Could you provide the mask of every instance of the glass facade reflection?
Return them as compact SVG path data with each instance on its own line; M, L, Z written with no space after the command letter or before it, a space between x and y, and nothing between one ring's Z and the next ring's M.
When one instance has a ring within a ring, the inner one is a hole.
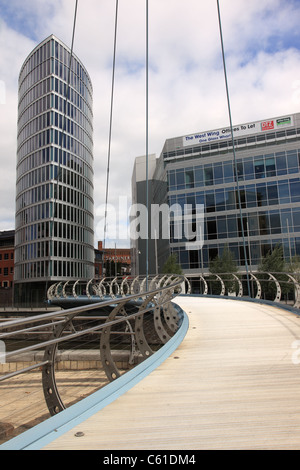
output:
M92 85L88 73L77 57L73 55L69 73L70 51L58 38L50 36L34 49L24 62L19 77L18 128L16 196L15 271L15 288L17 300L28 300L28 285L33 293L36 288L35 298L45 298L46 288L52 281L83 278L88 279L93 277L94 254L93 177L93 136Z
M166 199L170 207L180 207L179 213L184 214L188 204L190 214L196 214L197 205L204 205L204 244L202 249L187 250L186 241L192 241L184 237L183 221L170 212L170 228L169 253L176 253L179 261L185 273L190 274L208 271L210 263L216 256L221 255L225 245L230 248L241 270L245 268L245 260L242 233L242 226L245 236L247 261L251 269L256 269L264 256L279 243L283 245L285 258L287 262L293 255L300 255L300 114L294 114L236 126L233 131L237 167L235 172L231 132L228 128L214 130L166 140L161 155L157 160L153 180L165 181L167 186L165 194L152 202L162 204ZM240 190L242 217L240 215L237 182ZM157 263L163 267L162 257Z
M192 273L201 270L207 271L211 260L221 254L225 244L229 247L242 270L245 262L242 234L242 223L246 242L247 263L255 270L262 258L279 243L283 245L286 260L295 255L300 255L300 115L297 114L283 118L276 118L249 125L237 126L237 133L243 134L242 129L255 127L256 133L247 132L239 138L234 134L234 143L236 152L237 174L235 174L232 140L231 135L224 139L220 137L224 131L202 133L201 137L209 135L218 135L216 139L201 144L195 143L189 147L187 138L182 138L183 145L179 146L180 139L171 139L166 142L162 155L168 184L168 200L170 205L179 204L183 210L185 204L190 204L195 211L197 204L203 204L205 212L204 231L204 245L202 250L185 250L185 238L176 239L178 221L171 220L170 235L170 251L177 254L179 262L186 273ZM237 186L237 178L239 184L242 212L242 221L240 216Z

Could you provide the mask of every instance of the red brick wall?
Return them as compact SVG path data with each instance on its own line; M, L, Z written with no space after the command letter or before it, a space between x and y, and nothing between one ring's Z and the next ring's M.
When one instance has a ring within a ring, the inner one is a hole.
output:
M0 247L0 287L12 287L13 283L14 271L14 248L12 247Z

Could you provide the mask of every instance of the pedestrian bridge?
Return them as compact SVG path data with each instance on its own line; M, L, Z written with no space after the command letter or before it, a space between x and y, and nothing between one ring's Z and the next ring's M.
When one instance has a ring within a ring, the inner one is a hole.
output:
M300 406L298 398L300 391L300 317L295 309L287 309L283 306L256 301L217 297L182 295L173 300L185 312L180 327L172 338L160 349L131 370L88 397L5 443L0 449L34 449L55 450L64 449L139 450L264 449L300 449Z

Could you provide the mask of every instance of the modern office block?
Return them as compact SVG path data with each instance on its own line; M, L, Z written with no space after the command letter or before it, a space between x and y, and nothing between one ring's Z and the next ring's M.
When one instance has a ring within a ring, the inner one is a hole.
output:
M34 49L24 62L19 77L18 130L16 200L15 251L15 300L21 303L39 301L46 298L46 291L49 285L60 280L93 278L94 272L93 159L93 136L92 87L91 80L86 69L77 57L73 54L70 67L71 50L52 34Z
M186 237L178 238L180 219L170 216L170 231L169 248L171 253L176 253L179 261L185 273L190 274L209 271L210 261L221 254L225 244L230 248L241 271L245 270L244 242L246 246L247 262L251 269L256 269L264 256L278 244L283 245L286 262L295 255L300 255L300 113L233 126L234 147L232 141L231 128L221 128L166 140L162 153L156 164L168 186L162 200L166 198L170 207L177 205L184 211L184 207L189 205L192 214L197 214L197 207L204 207L204 232L202 249L186 249ZM241 212L239 205L238 188L240 192ZM237 175L235 171L234 154L236 158Z
M131 218L130 222L132 231L131 236L131 257L133 261L132 270L133 275L141 274L142 275L146 274L147 269L146 256L147 249L146 242L148 236L148 252L152 254L148 259L148 267L149 273L156 273L155 257L153 254L155 251L155 244L150 234L150 219L147 204L147 190L148 192L148 201L152 204L154 199L153 194L154 182L153 177L156 166L156 156L152 154L148 156L148 187L146 183L146 176L147 172L146 165L147 163L146 156L137 157L135 161L132 177L132 205ZM144 206L145 210L138 210L138 205Z

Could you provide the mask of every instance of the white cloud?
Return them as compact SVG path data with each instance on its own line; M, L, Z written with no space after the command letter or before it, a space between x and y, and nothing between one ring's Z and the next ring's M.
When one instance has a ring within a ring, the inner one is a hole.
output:
M150 0L149 5L149 52L150 62L149 85L149 152L160 155L165 139L198 131L217 128L229 124L221 52L216 2L200 2L196 0ZM299 111L298 90L300 59L298 23L300 6L298 2L278 0L220 0L225 51L233 121L240 123ZM134 157L145 154L145 3L138 0L120 0L119 7L115 87L111 155L109 203L116 204L119 196L130 196ZM2 22L0 29L0 78L6 85L7 103L0 106L0 161L2 169L0 184L0 230L14 224L15 162L16 148L17 78L22 63L35 45L53 33L70 46L75 2L68 0L52 0L51 4L43 0L10 0L11 11L18 7L19 17L35 19L25 22L27 27L23 34ZM105 202L105 193L110 103L115 4L112 0L79 0L74 50L90 73L94 89L94 131L95 209ZM29 23L33 29L29 36L28 29ZM35 43L31 37L38 37ZM96 215L95 228L98 222Z
M0 105L0 165L1 169L0 176L0 230L13 229L14 227L16 172L16 151L17 145L16 141L17 133L17 87L19 70L23 61L34 45L34 43L24 37L20 34L7 27L4 22L0 20L0 47L1 51L0 60L0 79L3 85L5 92L4 99Z

